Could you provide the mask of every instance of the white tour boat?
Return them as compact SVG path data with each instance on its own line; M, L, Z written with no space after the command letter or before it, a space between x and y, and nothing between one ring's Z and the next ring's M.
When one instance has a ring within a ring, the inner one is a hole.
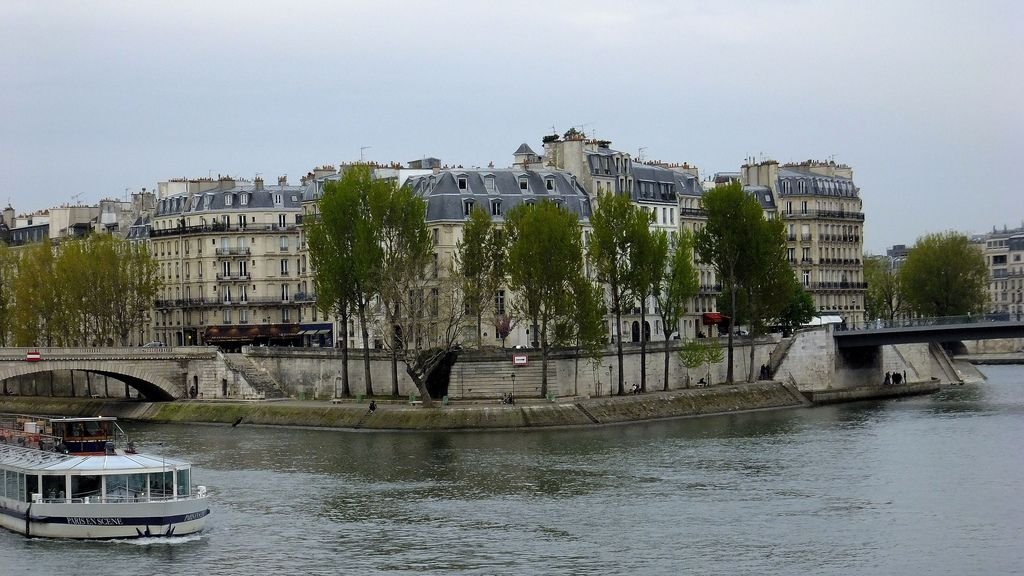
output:
M189 462L137 453L113 417L50 418L0 414L0 526L31 537L94 539L187 535L202 530L209 512L205 487L192 485Z

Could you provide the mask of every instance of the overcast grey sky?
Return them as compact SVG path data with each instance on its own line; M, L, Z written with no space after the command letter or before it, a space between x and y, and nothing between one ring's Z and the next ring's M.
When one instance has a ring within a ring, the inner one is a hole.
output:
M542 135L577 125L635 156L696 164L704 174L735 170L749 156L787 161L830 158L853 166L866 211L866 249L877 252L894 243L911 243L922 233L952 229L976 232L1023 223L1024 204L1014 182L1024 156L1019 136L1024 130L1024 2L726 0L602 1L302 1L73 1L0 0L0 187L19 213L68 202L76 195L91 203L170 178L227 174L272 180L285 173L293 183L316 165L359 159L361 146L367 159L403 162L429 155L451 164L507 166L520 142L539 150Z

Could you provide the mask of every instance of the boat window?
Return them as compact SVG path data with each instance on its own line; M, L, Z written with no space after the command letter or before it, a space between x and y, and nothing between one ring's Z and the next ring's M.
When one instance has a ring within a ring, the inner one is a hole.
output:
M94 497L100 495L101 479L99 475L87 475L77 476L71 476L71 498L75 499L87 497Z
M105 478L105 498L115 500L125 500L129 498L128 489L128 475L107 475Z
M173 470L161 473L151 473L149 476L150 498L163 498L173 496Z
M39 484L39 475L24 475L25 483L23 491L23 501L30 502L32 501L32 494L38 492Z
M23 476L21 474L13 471L7 470L5 473L5 481L4 483L5 487L4 496L8 498L17 499L20 492L19 489L19 476Z
M138 499L146 497L146 492L148 481L147 474L133 474L128 476L127 490L130 496Z
M179 497L187 497L190 493L190 469L185 469L183 470L178 470L176 476L176 495Z
M61 475L45 475L41 478L43 479L43 496L48 500L54 500L65 497L65 476Z

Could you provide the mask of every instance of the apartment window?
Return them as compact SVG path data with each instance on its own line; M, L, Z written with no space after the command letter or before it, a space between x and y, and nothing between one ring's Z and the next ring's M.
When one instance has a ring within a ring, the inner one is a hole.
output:
M239 302L244 303L248 302L247 295L247 285L241 285L238 290Z
M224 196L224 203L226 207L228 207L232 206L233 202L233 195L229 193L225 193Z
M432 278L438 278L439 268L439 258L437 252L432 255Z
M485 188L488 193L493 193L495 190L495 179L493 175L489 175L484 178Z
M289 241L287 236L280 236L279 241L280 251L289 251Z
M494 216L498 216L502 215L501 200L491 200L491 214Z
M231 286L223 286L222 289L222 300L224 303L231 304Z
M788 248L787 251L787 257L790 262L796 261L795 260L795 248Z
M801 214L807 214L808 209L808 205L807 201L802 201L801 204Z
M281 311L282 322L286 323L291 321L290 315L290 310L284 307Z
M240 324L244 324L248 323L248 309L244 308L240 308L238 312L238 321Z
M495 310L498 315L505 315L505 290L497 290L495 297Z
M223 312L222 319L224 324L229 324L232 322L232 318L231 309L224 309Z
M289 285L285 284L281 284L281 297L282 301L288 301L289 299Z
M281 205L283 202L283 198L281 194L274 194L273 196L273 200L275 205Z
M458 190L467 190L468 186L468 180L465 176L461 176L457 178Z
M670 208L669 211L669 223L672 225L676 224L675 223L674 212L674 208Z
M246 206L248 203L248 199L249 195L245 193L243 193L239 195L239 202L240 206Z
M545 179L545 184L546 190L551 191L555 190L554 189L554 179L550 177L549 177Z
M432 230L432 235L433 243L435 246L439 244L439 234L440 230L439 228L435 228L433 229Z
M803 247L802 250L802 261L806 262L810 261L810 248L808 247Z
M280 273L282 276L286 276L289 274L288 259L280 259Z
M246 219L244 215L237 215L237 222L238 228L243 229L246 227Z
M212 194L208 194L204 196L204 204L203 208L205 209L209 209L211 205L213 196Z
M222 276L224 277L228 277L231 275L230 270L230 262L228 261L223 261L222 264Z
M518 181L520 190L525 191L529 190L528 180L527 176L524 175L519 177Z
M465 217L470 215L472 211L474 206L474 202L470 201L466 201L465 203L464 201L464 213Z

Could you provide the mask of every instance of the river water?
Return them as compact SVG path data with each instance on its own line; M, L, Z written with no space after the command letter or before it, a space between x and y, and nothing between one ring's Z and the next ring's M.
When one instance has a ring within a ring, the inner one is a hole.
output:
M126 424L141 450L193 460L195 478L212 492L210 524L203 534L182 538L102 542L32 540L0 530L0 574L359 574L740 574L949 575L1024 573L1024 367L985 367L988 383L947 388L932 397L585 429L516 432L390 433L245 427Z

